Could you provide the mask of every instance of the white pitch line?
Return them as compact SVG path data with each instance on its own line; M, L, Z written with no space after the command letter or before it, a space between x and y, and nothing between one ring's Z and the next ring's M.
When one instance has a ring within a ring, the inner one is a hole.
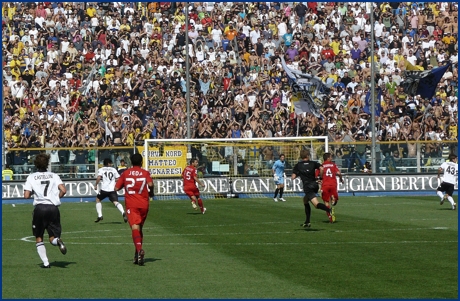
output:
M173 243L143 243L143 245L162 246L169 246L173 245L177 246L184 245L196 246L219 245L231 245L240 246L249 245L263 245L267 246L274 245L272 246L279 245L325 245L366 244L422 244L445 243L453 243L458 244L458 241L433 241L397 241L365 242L300 242L282 243L278 242L248 243L237 243L239 242L231 243L187 243L183 242ZM66 245L132 245L132 242L128 243L102 243L100 242L96 243L74 242L66 242Z
M182 233L160 234L144 234L144 236L151 237L165 237L198 236L222 236L245 235L261 235L292 234L297 235L298 233L291 231L278 231L276 232L238 232L216 233ZM372 232L376 232L399 231L409 231L432 230L447 230L447 227L431 227L429 228L412 228L390 229L380 229L372 230L368 229L358 230L344 230L346 231L338 230L333 230L330 232L341 233L349 233ZM77 237L80 239L91 239L112 238L116 238L125 237L125 235L121 236L106 236L102 237L98 236L82 237ZM320 232L311 231L314 233L318 233Z
M157 234L144 234L145 237L178 237L195 236L193 237L202 236L228 236L251 235L263 235L292 234L296 235L300 232L288 231L279 231L275 232L238 232L216 233L179 233ZM342 230L335 230L329 231L335 233L349 233L372 232L408 231L443 230L448 230L448 227L430 227L426 228L404 228L384 229L380 229ZM65 237L69 237L70 233L70 238L83 239L96 239L119 238L123 238L127 235L103 236L72 236L71 234L82 233L105 232L121 231L119 230L96 230L94 231L79 231L63 233ZM34 242L34 236L27 236L18 240L29 242ZM19 239L2 239L5 241L16 241ZM319 232L311 231L313 233L321 233Z

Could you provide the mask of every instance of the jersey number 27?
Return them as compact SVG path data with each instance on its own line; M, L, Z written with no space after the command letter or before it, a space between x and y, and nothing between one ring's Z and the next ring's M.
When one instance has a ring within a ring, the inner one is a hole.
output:
M127 182L126 189L129 195L130 194L141 194L145 186L146 180L145 178L126 178L125 181ZM138 191L133 190L134 185L135 187L136 182L140 182L140 187Z

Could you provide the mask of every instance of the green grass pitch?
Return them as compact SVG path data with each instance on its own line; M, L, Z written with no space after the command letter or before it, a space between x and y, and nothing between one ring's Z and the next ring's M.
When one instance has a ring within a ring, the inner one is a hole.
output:
M312 228L304 229L299 226L304 220L303 204L299 197L288 197L285 203L276 203L270 198L204 200L207 211L204 216L193 210L187 200L153 201L144 230L144 248L146 252L146 263L143 267L132 264L134 249L128 224L124 223L118 210L108 201L103 202L104 220L97 224L93 222L96 217L95 203L64 203L61 207L63 230L62 238L68 249L67 255L62 255L56 247L45 244L52 269L42 269L31 232L32 204L3 205L2 251L2 298L9 298L221 298L424 298L458 299L458 211L452 211L448 202L441 206L436 195L429 197L342 197L336 207L337 222L329 225L325 212L312 208Z

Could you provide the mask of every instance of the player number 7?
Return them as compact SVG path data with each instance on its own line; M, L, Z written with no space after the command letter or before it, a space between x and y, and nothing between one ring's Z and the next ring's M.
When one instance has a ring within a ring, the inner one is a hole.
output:
M41 185L45 185L45 186L43 194L43 196L45 196L46 198L48 189L50 182L51 181L41 181Z

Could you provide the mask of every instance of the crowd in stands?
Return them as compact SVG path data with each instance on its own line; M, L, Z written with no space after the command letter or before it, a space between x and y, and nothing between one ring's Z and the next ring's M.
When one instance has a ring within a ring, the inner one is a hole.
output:
M190 138L284 137L329 135L331 141L369 141L374 133L379 141L406 141L427 140L425 152L437 153L443 140L457 140L458 124L458 3L454 2L283 2L189 2L189 25L186 29L185 3L177 2L79 2L3 2L2 7L4 136L7 148L54 147L132 146L148 138L187 138L187 120L186 79L190 78ZM295 114L291 99L290 86L281 66L282 55L290 67L319 77L331 86L331 91L319 118L307 113ZM451 62L451 65L439 83L434 96L430 100L406 93L399 85L405 80L407 66L420 70L433 69ZM375 85L383 89L381 116L377 116L375 129L371 129L370 116L363 112L365 96L371 85L370 52L372 46L375 53ZM370 14L374 14L374 45L371 44ZM395 153L390 144L382 145L382 155ZM186 74L186 34L189 42L188 48L190 72ZM410 158L413 154L410 148L404 155Z

